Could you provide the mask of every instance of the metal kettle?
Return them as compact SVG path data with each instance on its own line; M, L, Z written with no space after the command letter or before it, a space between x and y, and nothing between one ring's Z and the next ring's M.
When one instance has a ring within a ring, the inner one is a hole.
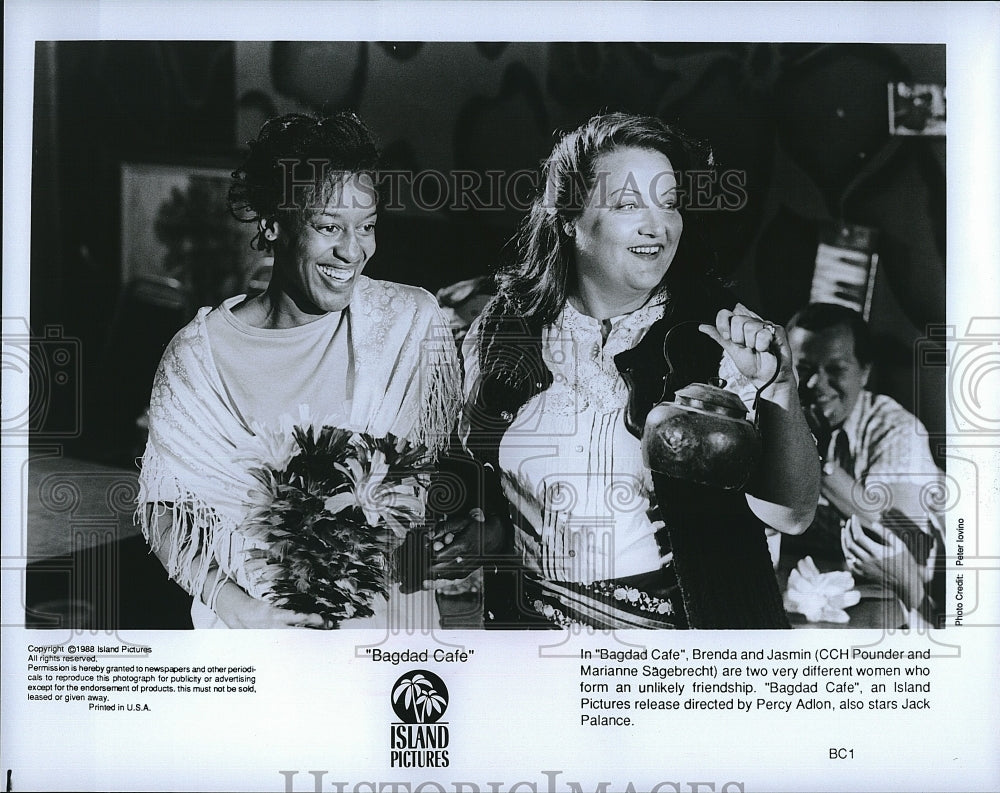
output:
M726 381L712 377L709 383L693 383L676 391L673 402L660 402L651 409L646 419L641 441L644 463L651 470L674 478L729 490L742 489L745 485L761 457L762 441L758 427L747 419L747 410L738 395L723 389ZM664 336L664 355L671 372L668 343L673 330L690 323L679 323ZM756 392L755 407L762 391L777 378L777 373Z

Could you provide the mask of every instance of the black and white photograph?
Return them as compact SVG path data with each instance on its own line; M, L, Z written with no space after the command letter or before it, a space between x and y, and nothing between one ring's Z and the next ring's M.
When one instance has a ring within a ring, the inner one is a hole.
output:
M997 232L997 44L984 33L999 18L995 4L924 4L789 4L791 21L772 4L524 3L316 3L174 5L11 2L5 31L3 403L3 756L8 790L659 791L994 791L1000 784L996 749L997 566Z

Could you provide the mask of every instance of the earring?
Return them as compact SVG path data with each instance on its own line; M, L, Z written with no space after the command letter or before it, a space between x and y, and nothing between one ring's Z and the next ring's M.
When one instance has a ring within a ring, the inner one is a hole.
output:
M573 237L575 233L575 224L571 222L563 223L563 229L565 234L569 237Z

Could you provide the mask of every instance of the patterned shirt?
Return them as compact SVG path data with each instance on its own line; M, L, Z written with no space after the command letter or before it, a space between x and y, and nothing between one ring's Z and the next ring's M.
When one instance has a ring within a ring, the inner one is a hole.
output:
M881 498L872 485L907 483L920 488L922 503L930 507L926 518L940 528L941 514L937 504L942 501L943 475L932 458L928 442L928 432L920 420L888 396L862 391L851 413L841 428L848 437L853 468L851 472L855 480L863 484L873 499ZM926 528L926 519L916 521Z

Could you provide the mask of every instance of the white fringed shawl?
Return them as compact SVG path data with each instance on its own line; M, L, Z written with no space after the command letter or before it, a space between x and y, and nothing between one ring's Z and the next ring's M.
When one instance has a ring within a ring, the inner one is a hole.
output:
M221 584L230 577L258 598L263 593L245 566L246 551L256 544L239 533L251 505L254 482L247 459L261 459L261 444L269 442L235 411L213 361L205 320L210 308L202 308L192 322L179 332L166 349L153 383L149 414L149 438L142 461L137 517L147 540L154 549L168 542L167 574L198 599L211 569L217 564L222 574L208 599L210 607ZM460 399L460 376L453 336L433 297L422 289L361 277L349 309L355 359L354 386L349 428L379 436L389 432L415 443L424 443L435 455L446 446L457 415ZM307 418L301 406L291 405L281 424L286 427ZM346 372L325 373L332 381L346 376Z

